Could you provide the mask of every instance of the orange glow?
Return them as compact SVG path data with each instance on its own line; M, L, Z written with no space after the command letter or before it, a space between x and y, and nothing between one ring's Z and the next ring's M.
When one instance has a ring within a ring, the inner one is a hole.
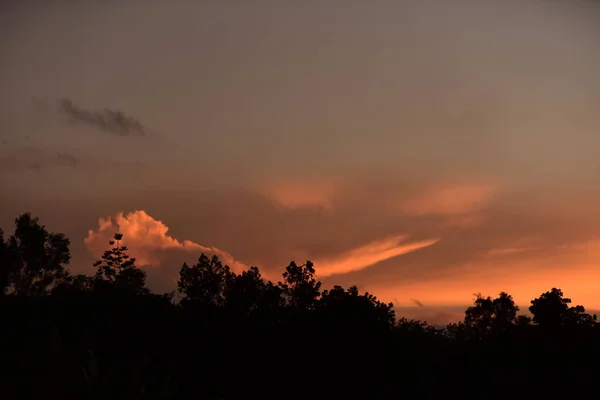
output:
M474 293L480 292L485 296L496 296L499 292L504 291L512 295L516 302L521 308L521 312L526 313L531 300L554 287L561 288L567 297L571 298L574 304L584 305L588 310L600 310L600 273L596 267L600 258L600 244L596 241L592 241L571 247L571 252L556 256L543 257L530 261L504 261L502 255L520 253L519 249L508 249L504 252L494 252L485 259L480 260L476 265L486 265L490 268L478 268L467 266L461 274L450 279L442 279L411 284L384 284L369 286L369 290L385 301L392 301L400 307L399 315L404 311L410 315L422 318L430 317L448 308L464 309L472 304ZM424 304L424 308L415 308L411 299L415 298ZM455 320L462 317L461 312L455 312L448 314ZM541 272L545 269L552 269L552 273ZM570 266L562 269L561 264Z

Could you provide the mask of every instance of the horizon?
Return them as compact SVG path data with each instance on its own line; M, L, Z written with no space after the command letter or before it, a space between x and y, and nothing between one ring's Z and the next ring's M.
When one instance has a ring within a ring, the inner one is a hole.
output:
M539 3L468 1L373 2L348 1L343 9L331 1L314 6L292 2L257 1L251 5L206 1L175 6L154 0L126 6L81 1L62 7L28 0L1 6L0 31L5 62L0 65L0 184L9 195L0 196L0 226L10 236L15 217L28 211L51 231L65 233L71 240L72 272L89 274L113 234L118 231L148 277L148 286L155 291L170 291L183 262L194 263L200 253L215 254L237 271L256 264L266 279L277 281L288 262L312 260L324 286L356 286L395 306L398 316L419 319L438 325L462 319L476 292L494 297L501 291L511 294L525 315L530 301L555 286L591 313L600 309L600 162L596 153L600 140L599 27L600 5L591 2Z

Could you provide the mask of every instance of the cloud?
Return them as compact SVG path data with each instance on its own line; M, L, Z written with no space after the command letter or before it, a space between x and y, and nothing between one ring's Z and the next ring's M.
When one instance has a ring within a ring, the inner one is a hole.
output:
M110 247L108 243L116 232L123 234L123 245L128 247L130 256L135 257L138 265L148 267L158 267L164 262L166 253L174 250L192 254L197 257L202 253L209 255L217 255L223 263L228 265L236 272L247 269L247 265L237 261L231 254L215 247L204 246L189 240L180 241L168 234L169 228L161 221L155 219L143 210L134 210L127 213L120 212L115 215L114 219L110 217L99 219L97 229L88 231L88 235L84 240L84 244L93 255L98 258Z
M489 203L497 192L497 186L490 184L464 183L446 183L441 185L431 187L407 199L400 199L397 203L398 210L409 215L414 215L419 216L431 214L448 215L463 214L480 210L484 206Z
M423 307L424 307L423 303L420 301L416 299L411 299L412 302L418 306L422 308Z
M66 166L74 168L78 165L78 160L73 156L67 153L57 153L53 154L46 151L31 147L19 147L0 157L0 172L13 172L25 170L32 170L36 172L41 172L44 168L49 167Z
M111 185L118 185L125 178L131 178L139 180L148 175L146 171L147 167L144 163L137 159L112 160L104 153L93 154L87 153L75 155L69 152L23 146L10 149L0 153L0 174L5 178L11 177L17 181L23 178L23 173L42 172L42 176L51 176L53 180L65 178L58 175L62 172L70 174L68 180L60 184L69 186L78 185L72 178L76 175L87 182L91 180L98 182L105 178L112 180ZM120 176L120 181L113 181L116 173ZM56 187L56 182L51 183ZM130 186L129 182L125 183Z
M324 179L315 179L317 180L295 181L272 181L262 185L261 190L264 196L271 200L276 207L287 209L310 208L320 208L327 212L333 212L333 201L335 193L339 186L338 182Z
M380 262L436 244L440 239L431 239L406 243L407 235L398 235L380 240L374 241L350 250L340 256L315 262L318 274L322 276L327 276L337 274L343 274L364 269Z
M80 123L95 127L109 133L120 136L145 136L148 132L147 128L136 119L127 115L123 112L119 110L106 109L102 110L88 110L81 108L75 104L69 99L62 99L58 101L58 110L67 116L72 123Z

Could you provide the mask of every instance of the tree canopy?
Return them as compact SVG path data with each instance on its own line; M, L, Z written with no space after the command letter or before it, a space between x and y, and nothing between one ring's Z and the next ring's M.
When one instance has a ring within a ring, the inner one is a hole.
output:
M16 218L14 234L4 240L4 233L0 232L2 243L0 247L2 263L0 269L0 282L3 295L8 293L37 296L44 294L58 281L65 278L67 272L64 267L70 262L69 239L62 234L48 232L44 225L40 224L39 219L33 217L28 212Z

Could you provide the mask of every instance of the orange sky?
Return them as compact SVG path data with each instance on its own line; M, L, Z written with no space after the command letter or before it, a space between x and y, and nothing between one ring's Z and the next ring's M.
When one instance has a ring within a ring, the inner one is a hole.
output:
M143 5L77 4L61 7L26 0L6 7L0 15L0 45L4 56L0 71L0 184L9 195L0 195L0 225L8 232L13 218L27 210L40 217L49 229L64 232L72 239L73 271L92 273L92 264L116 229L120 229L132 253L149 273L149 285L156 290L171 290L182 262L193 262L201 251L218 255L236 270L257 264L267 277L276 280L290 260L313 260L324 284L356 285L398 305L402 314L442 322L458 318L477 292L493 295L506 290L522 305L555 285L585 307L600 309L597 264L600 259L600 149L599 8L594 2L443 1L369 2L297 2L261 0L253 3L183 2L176 7L158 0L147 0ZM114 121L106 108L122 111L120 120Z
M298 261L309 259L315 262L318 277L327 284L357 285L375 294L382 300L394 302L405 315L426 316L436 321L455 318L472 300L475 292L492 295L507 290L525 310L530 300L554 286L559 286L575 301L592 309L599 308L598 295L600 284L597 263L600 259L600 239L572 240L570 230L586 226L585 221L568 214L564 217L542 218L551 213L541 210L528 221L501 212L502 196L484 196L471 185L445 183L436 188L427 188L413 197L407 197L405 204L411 204L416 197L421 200L414 231L406 224L403 232L363 242L351 230L345 242L348 248L320 256L319 247L292 247L293 258ZM159 286L165 289L176 279L179 263L168 266L169 260L192 260L200 252L218 255L238 272L252 264L259 264L267 279L278 280L288 258L274 263L259 255L245 263L223 248L205 246L188 240L178 240L171 236L167 225L141 210L133 210L125 214L119 213L113 218L100 219L97 228L89 231L83 243L98 258L114 231L124 233L124 241L140 264L146 267L154 280L160 279ZM273 207L274 213L315 213L320 216L322 228L335 225L337 203L327 200L327 208L315 203L316 196L309 193L304 204L296 198L286 204L281 196ZM313 240L333 246L341 241L335 237L327 238L327 232L314 233L309 230L297 236L301 240ZM403 218L414 218L414 208L408 208ZM569 212L553 202L555 212ZM448 224L459 220L474 221L468 224ZM263 197L268 202L273 202L269 191ZM399 218L397 209L388 218ZM522 235L514 231L520 222ZM560 229L566 231L563 238L558 237ZM533 226L533 231L527 230L527 222ZM539 230L544 223L548 225L546 230ZM305 184L303 190L310 190L310 184ZM303 223L296 221L293 225L301 227ZM388 203L387 199L380 199L380 204ZM323 186L319 184L314 187L319 191ZM382 212L389 213L389 209L381 208ZM279 226L283 233L287 227ZM398 199L394 193L390 198Z

